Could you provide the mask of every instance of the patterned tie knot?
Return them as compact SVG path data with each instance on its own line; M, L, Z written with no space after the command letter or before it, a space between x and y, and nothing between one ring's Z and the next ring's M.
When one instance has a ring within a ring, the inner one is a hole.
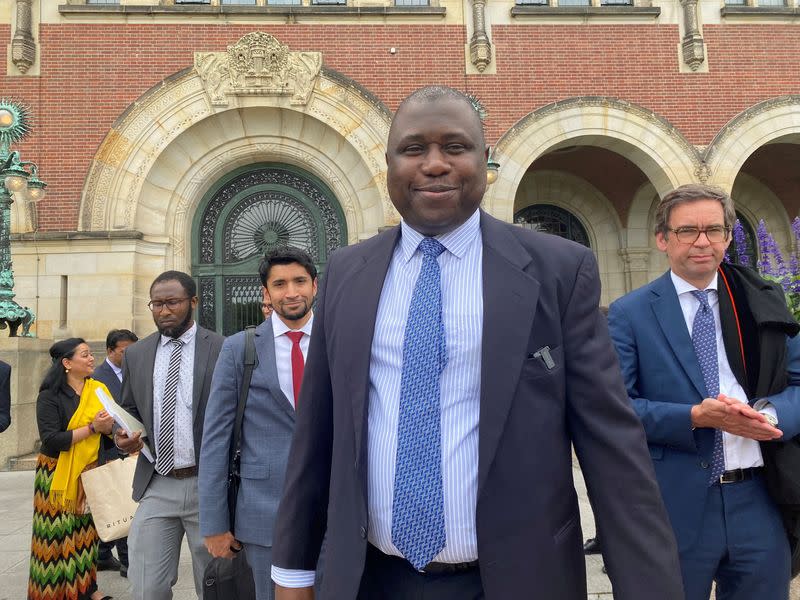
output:
M174 338L170 340L170 344L172 345L173 350L181 347L184 343L184 341L180 339Z
M426 237L420 243L418 247L425 257L436 258L446 249L439 241L434 238Z
M289 331L285 334L294 344L298 344L305 333L302 331Z
M694 290L691 292L694 296L699 302L702 308L710 308L708 297L708 290Z

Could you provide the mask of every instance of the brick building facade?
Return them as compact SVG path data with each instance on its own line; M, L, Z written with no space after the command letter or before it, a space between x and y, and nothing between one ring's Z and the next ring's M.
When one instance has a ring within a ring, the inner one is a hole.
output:
M252 317L259 296L254 264L265 246L286 241L307 246L323 268L330 250L366 238L399 220L386 193L383 152L392 110L406 93L424 84L443 83L475 94L487 108L486 130L500 174L485 198L484 209L501 219L560 233L593 247L604 282L603 304L657 276L667 265L652 241L653 210L658 197L677 185L700 180L731 190L741 217L752 230L763 217L784 249L791 247L790 220L800 212L800 42L797 0L745 0L744 5L705 0L473 0L262 0L181 2L177 0L1 0L0 35L7 40L2 96L27 104L33 116L33 132L18 147L48 184L48 196L36 206L18 198L11 211L17 300L37 312L36 334L44 341L69 333L100 341L111 327L128 327L142 334L154 329L146 305L151 278L169 267L192 272L200 283L200 321L227 334Z

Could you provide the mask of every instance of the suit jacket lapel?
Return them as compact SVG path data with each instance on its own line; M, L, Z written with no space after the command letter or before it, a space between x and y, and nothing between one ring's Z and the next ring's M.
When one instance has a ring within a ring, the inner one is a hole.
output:
M140 380L136 375L132 376L133 381L142 381L144 390L142 394L143 404L140 408L140 416L146 432L148 432L148 444L152 452L155 453L154 424L154 400L153 377L157 349L161 339L161 335L157 332L138 343L145 346L141 356L144 364L141 365L142 371L146 376Z
M200 410L200 406L202 399L202 393L205 377L207 373L209 356L209 352L208 331L198 326L195 341L195 350L193 374L193 394L192 409L193 423L197 422L198 416L204 414L204 410Z
M255 344L258 361L258 367L265 376L268 389L277 403L294 421L295 417L295 410L281 389L278 374L276 358L273 327L270 318L257 327L255 337Z
M481 365L478 494L482 488L493 460L512 403L524 360L540 293L540 283L523 270L532 261L529 253L510 233L503 224L482 213L481 228L483 243L483 336Z
M675 356L692 383L702 398L707 396L706 388L702 373L694 351L692 341L686 326L685 319L669 271L654 282L652 289L653 298L651 302L652 309L661 329Z
M341 314L342 322L354 324L345 333L347 339L341 347L357 349L347 357L347 372L351 373L349 394L353 401L353 420L356 456L359 468L363 466L363 461L365 454L361 449L366 426L369 390L369 372L372 342L379 303L383 285L400 231L399 226L376 239L377 246L373 246L368 254L362 254L363 261L349 277L347 282L349 302L336 304L342 311L352 311L352 314Z

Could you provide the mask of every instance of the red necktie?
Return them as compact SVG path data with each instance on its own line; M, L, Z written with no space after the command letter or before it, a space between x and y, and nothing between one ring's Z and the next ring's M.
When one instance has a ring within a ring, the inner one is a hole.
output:
M302 331L290 331L285 333L292 342L291 356L293 388L295 407L296 408L298 402L304 369L304 359L300 345L300 341L304 334Z

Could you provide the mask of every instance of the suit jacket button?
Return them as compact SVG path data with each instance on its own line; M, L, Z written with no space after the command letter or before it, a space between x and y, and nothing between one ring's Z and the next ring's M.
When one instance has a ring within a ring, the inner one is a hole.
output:
M366 539L367 535L367 530L366 528L362 526L360 529L360 536L363 538L361 539Z
M709 463L705 461L701 461L700 466L704 469L708 469L709 467Z

